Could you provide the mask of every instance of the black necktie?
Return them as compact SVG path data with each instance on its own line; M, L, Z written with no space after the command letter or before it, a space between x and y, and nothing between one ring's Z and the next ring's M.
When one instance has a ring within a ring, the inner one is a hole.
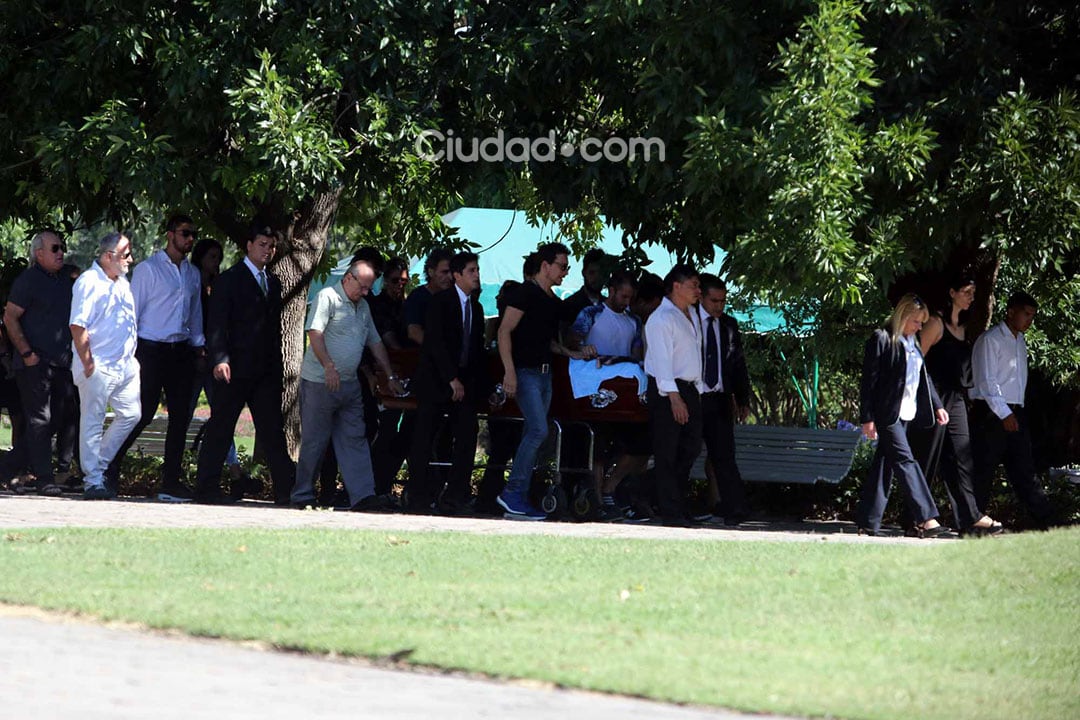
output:
M464 368L467 364L469 352L471 322L471 302L466 300L463 310L463 333L462 346L459 366Z
M707 320L707 324L705 358L705 381L706 389L712 389L719 383L719 363L716 333L714 325L714 317L710 316Z

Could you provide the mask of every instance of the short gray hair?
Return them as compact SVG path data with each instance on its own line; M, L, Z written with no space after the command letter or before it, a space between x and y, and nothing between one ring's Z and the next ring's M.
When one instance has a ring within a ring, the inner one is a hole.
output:
M98 255L99 257L105 253L115 251L121 239L122 239L126 236L117 230L106 235L98 241Z
M55 236L58 240L62 240L58 232L50 229L46 229L35 234L32 238L29 253L29 259L33 264L34 258L34 253L38 250L44 248L45 238L50 235Z
M373 273L377 274L376 270L371 262L365 259L360 259L351 263L347 271L347 273L358 279L359 269L361 266L365 266L372 270Z

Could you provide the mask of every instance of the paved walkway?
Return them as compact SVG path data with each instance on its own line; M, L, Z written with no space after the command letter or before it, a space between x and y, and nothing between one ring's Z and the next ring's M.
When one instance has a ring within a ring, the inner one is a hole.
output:
M749 716L718 710L677 706L615 696L557 689L536 684L510 683L423 672L407 672L373 667L365 663L263 651L228 643L120 627L104 627L24 609L0 607L0 717L53 720L193 720L267 720L385 718L389 720L475 718L538 720L542 718L587 718L601 720L736 720Z
M414 531L455 531L494 535L546 535L572 537L693 540L765 540L783 542L902 543L926 547L941 546L944 542L905 538L894 528L887 537L871 538L857 535L851 522L817 522L751 521L735 529L709 525L690 529L620 523L528 522L497 519L338 512L323 510L297 510L278 508L269 503L246 501L233 506L173 505L147 500L124 499L104 502L87 502L77 499L0 494L0 529L36 527L231 528L317 528L351 530Z
M102 626L63 615L0 605L0 717L95 720L216 718L272 720L278 718L513 718L517 720L582 717L618 720L743 719L751 716L716 709L676 706L622 697L558 689L535 682L504 682L419 670L399 670L377 667L368 662L265 651L253 646L114 625ZM42 527L312 528L406 532L454 531L487 534L539 534L575 537L732 541L900 543L934 547L943 543L894 537L870 538L857 536L850 522L751 522L738 529L711 527L690 529L622 524L521 522L493 519L434 517L283 509L261 502L245 502L229 507L164 504L145 500L86 502L74 499L0 494L0 530Z

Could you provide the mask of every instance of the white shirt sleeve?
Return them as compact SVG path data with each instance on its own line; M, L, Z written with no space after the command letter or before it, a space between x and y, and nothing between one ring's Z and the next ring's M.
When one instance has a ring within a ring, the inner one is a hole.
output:
M993 412L1002 420L1013 413L1006 400L999 380L998 363L1002 361L1002 354L997 342L998 327L996 326L980 336L974 345L972 357L972 367L975 392L973 396L986 402Z
M649 319L645 326L646 346L645 368L647 373L655 378L658 390L662 395L679 392L675 380L673 362L674 340L671 324L665 312L664 316Z
M190 344L194 347L204 347L206 343L203 324L201 276L197 269L188 275L194 279L189 282L188 291L189 295L188 302L190 317L189 323L190 337Z

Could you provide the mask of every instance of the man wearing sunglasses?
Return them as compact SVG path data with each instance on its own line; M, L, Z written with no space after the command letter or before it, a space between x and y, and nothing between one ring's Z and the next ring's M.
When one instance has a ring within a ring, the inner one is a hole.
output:
M187 412L194 382L196 359L205 358L205 342L202 324L200 272L187 259L198 236L193 220L185 215L173 215L166 224L166 246L135 266L131 282L138 322L138 340L136 354L140 369L141 418L124 442L106 472L107 486L116 487L119 481L121 461L142 431L155 418L163 392L167 408L182 410L169 413L160 491L156 497L162 502L192 502L192 492L180 481L182 460L189 419Z
M136 344L136 317L134 300L126 277L132 258L130 239L121 233L112 231L99 242L98 259L75 281L69 325L74 353L80 362L73 362L73 378L80 396L80 460L84 475L84 500L106 500L117 496L117 485L106 486L105 471L128 435L140 419L139 366L135 356ZM104 430L106 411L110 406L114 414L113 422Z
M33 487L19 487L17 491L35 490L42 495L59 496L62 488L55 484L52 462L52 438L74 405L75 393L71 372L71 335L68 326L72 297L72 282L61 273L64 263L65 244L57 232L46 230L36 234L31 241L31 265L17 277L12 286L4 312L4 322L12 345L16 384L26 419L26 430L8 457L28 460L36 481ZM70 466L72 443L59 443L68 456L60 458L61 467ZM7 478L23 469L6 466L0 469L0 476Z
M409 278L409 265L406 259L394 256L386 264L380 293L367 299L376 328L386 348L396 350L418 346L408 336L404 313L405 291ZM389 408L379 411L376 436L371 449L374 466L376 493L381 495L389 492L408 453L411 444L413 416L410 412L402 422L402 410Z

